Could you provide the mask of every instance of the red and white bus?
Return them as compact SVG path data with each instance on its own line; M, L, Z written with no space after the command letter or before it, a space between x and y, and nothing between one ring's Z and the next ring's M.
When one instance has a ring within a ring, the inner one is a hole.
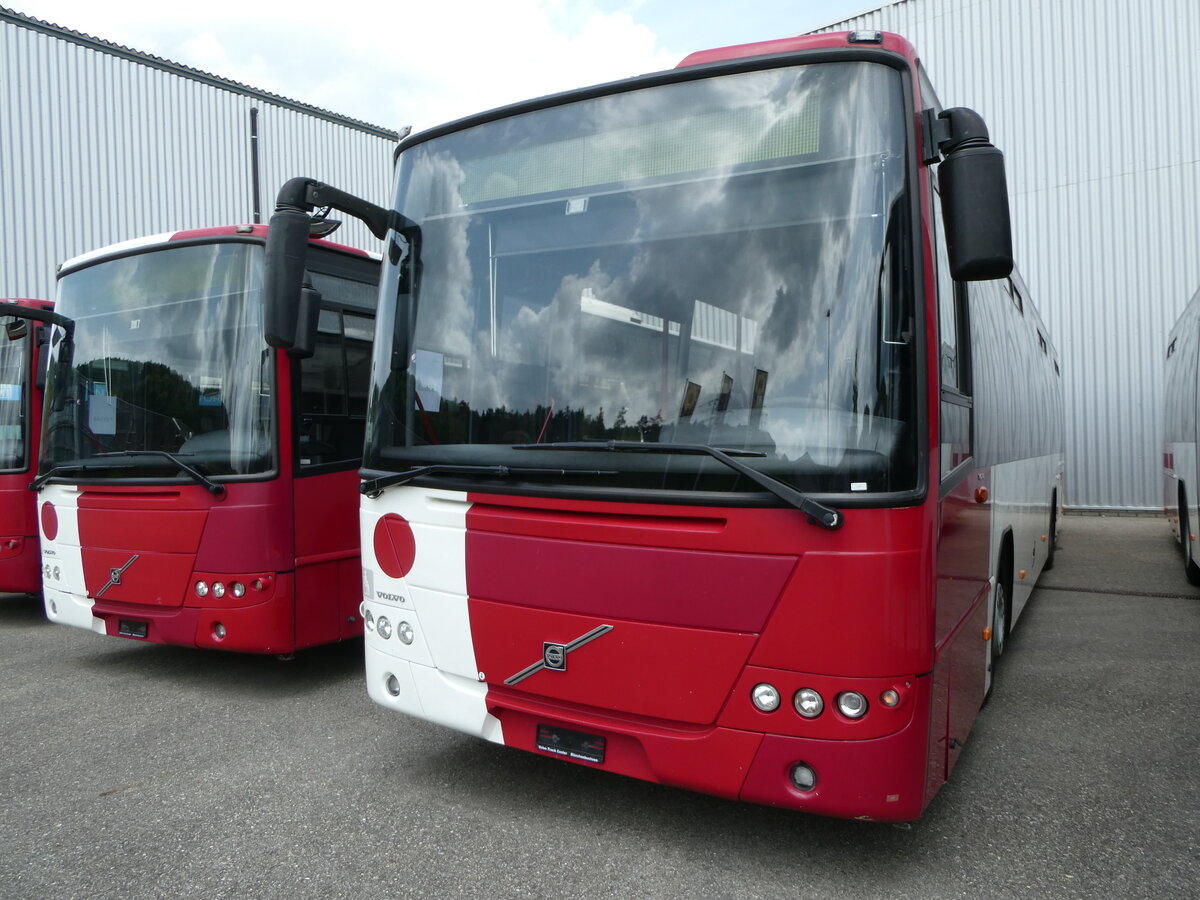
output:
M976 113L940 109L910 45L898 36L862 31L797 38L695 54L676 70L522 103L437 128L401 143L377 326L361 503L367 686L384 707L547 756L710 794L838 816L907 821L918 816L951 773L989 686L991 668L1051 551L1062 480L1062 414L1057 355L1013 269L1003 162ZM324 205L322 185L280 197L271 239L303 241L306 209Z
M1200 429L1200 318L1200 291L1191 299L1169 333L1165 358L1164 401L1164 440L1163 451L1164 511L1183 552L1183 568L1189 582L1200 586L1200 562L1197 558L1196 535L1200 525L1200 459L1197 454L1197 436Z
M46 331L43 325L53 308L53 303L34 299L0 300L0 317L5 320L5 334L0 335L0 593L38 593L41 589L41 570L36 522L36 498L28 489L37 460L43 384L39 375L39 362L43 353Z
M266 227L245 225L177 232L118 244L68 261L59 272L57 311L74 329L53 329L38 479L45 611L52 621L142 641L280 655L361 634L357 496L379 267L379 257L314 239L307 255L308 283L291 297L291 341L278 350L265 341L263 291Z

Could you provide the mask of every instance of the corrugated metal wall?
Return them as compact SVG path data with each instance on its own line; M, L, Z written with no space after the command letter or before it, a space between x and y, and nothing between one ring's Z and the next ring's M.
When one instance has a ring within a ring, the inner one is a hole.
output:
M970 105L986 117L994 142L1006 153L1018 265L1062 355L1067 414L1067 504L1075 508L1160 509L1163 369L1167 333L1200 282L1200 54L1194 44L1200 29L1200 4L1193 0L1056 0L902 0L823 30L880 29L901 33L914 42L945 106Z
M302 105L0 10L0 296L53 297L56 265L70 257L115 242L154 233L253 221L250 109L258 109L262 221L269 219L277 189L296 174L315 177L377 202L385 202L390 192L395 133ZM336 241L377 251L381 245L361 224L349 219L335 237Z

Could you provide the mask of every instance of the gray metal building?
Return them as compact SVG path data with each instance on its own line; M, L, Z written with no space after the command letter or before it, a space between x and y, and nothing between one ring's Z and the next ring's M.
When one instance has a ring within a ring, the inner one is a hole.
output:
M118 241L176 230L269 220L278 188L291 176L308 175L382 203L391 189L392 153L400 134L262 91L0 8L0 222L0 297L53 297L56 266L65 259ZM361 224L349 219L335 237L342 243L378 251L380 244Z
M1018 265L1062 355L1066 403L1067 505L1083 509L1162 509L1162 396L1166 335L1200 282L1200 56L1194 44L1200 29L1200 4L1193 0L897 0L821 30L878 29L902 33L916 46L945 106L972 106L985 116L994 142L1006 153Z

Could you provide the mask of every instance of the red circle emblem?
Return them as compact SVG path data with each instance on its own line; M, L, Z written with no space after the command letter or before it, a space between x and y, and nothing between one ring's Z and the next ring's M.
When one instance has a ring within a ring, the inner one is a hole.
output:
M373 547L377 563L384 573L393 578L403 578L411 569L415 560L416 544L411 525L402 517L393 513L381 517L375 526L373 538Z
M51 502L46 502L41 506L40 518L43 535L47 540L52 541L56 539L58 533L59 525L57 514L55 509Z

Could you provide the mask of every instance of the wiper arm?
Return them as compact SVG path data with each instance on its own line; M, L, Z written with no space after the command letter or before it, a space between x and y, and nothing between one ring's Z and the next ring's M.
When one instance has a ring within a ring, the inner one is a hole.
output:
M524 475L555 475L568 476L577 475L598 476L619 474L614 470L601 470L569 469L546 467L513 467L502 465L481 465L429 464L363 481L360 485L360 492L372 499L378 497L385 488L410 482L416 478L432 474L492 475L502 478L509 478Z
M828 530L835 530L843 526L844 517L840 511L818 502L778 480L738 461L735 456L765 457L764 453L753 451L725 450L702 444L651 443L609 440L594 442L572 442L517 445L514 449L530 450L607 451L678 455L701 455L713 458L807 515L810 522Z
M161 450L129 450L94 454L91 458L121 458L153 456L166 459L171 462L181 471L203 486L215 497L222 497L225 493L225 486L207 477L172 453Z
M52 478L69 473L84 471L91 467L80 464L71 464L73 465L55 466L35 477L28 487L31 491L40 492L48 481Z

